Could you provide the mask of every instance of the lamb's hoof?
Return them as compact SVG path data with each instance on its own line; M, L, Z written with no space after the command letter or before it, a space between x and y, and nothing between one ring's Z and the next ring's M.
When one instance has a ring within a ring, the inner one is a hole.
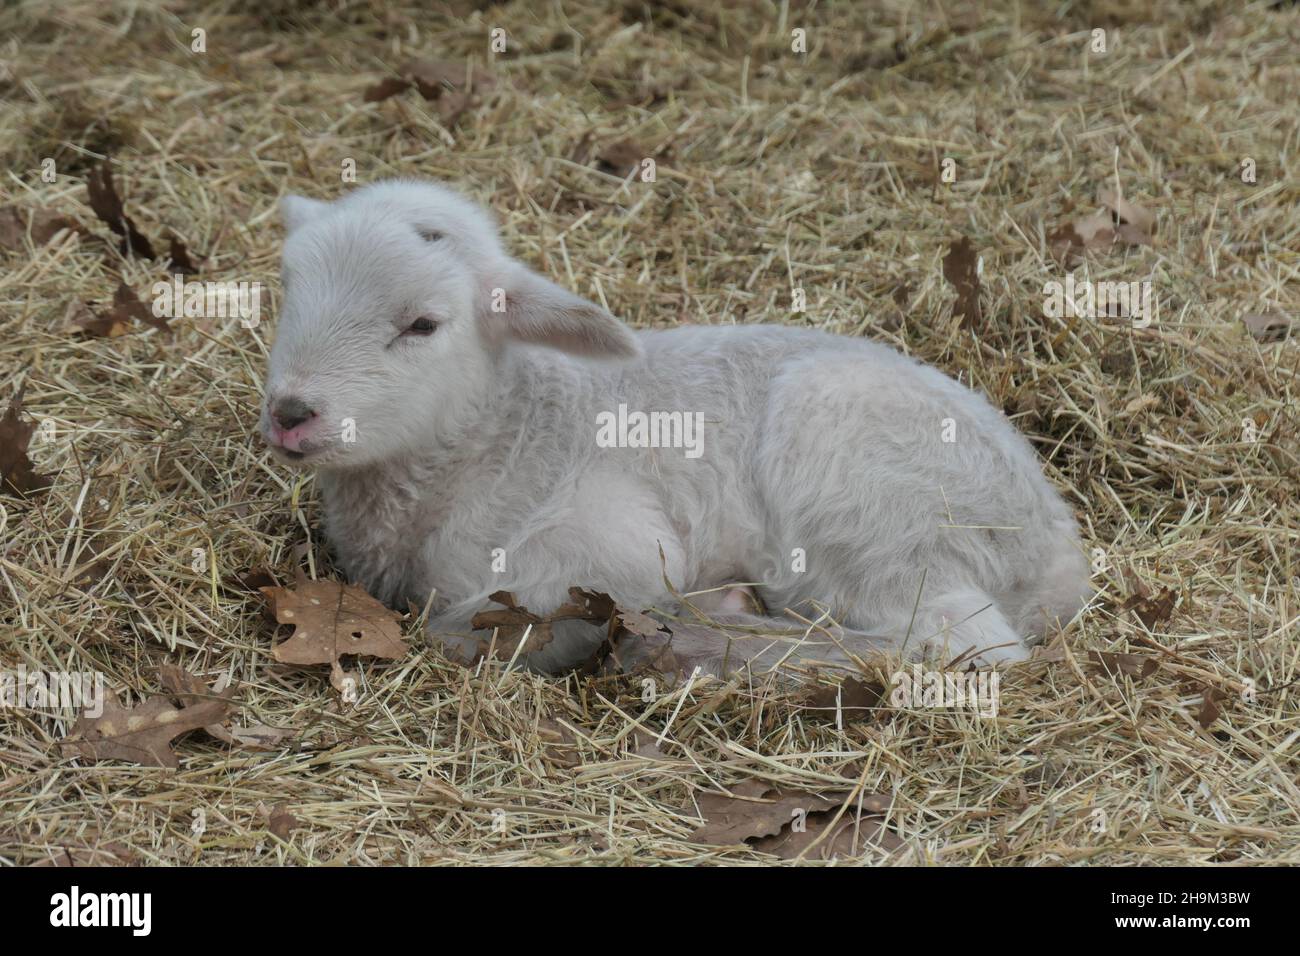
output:
M983 638L972 640L950 640L945 643L936 641L926 646L927 656L947 662L947 668L967 669L971 667L978 669L986 669L1028 660L1030 656L1030 650L1022 640L1006 640L998 644L991 644Z

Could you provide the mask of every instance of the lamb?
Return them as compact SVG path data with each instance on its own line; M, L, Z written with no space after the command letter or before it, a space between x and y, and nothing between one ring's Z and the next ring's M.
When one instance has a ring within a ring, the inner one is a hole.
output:
M279 461L315 468L323 503L325 532L346 575L394 607L433 600L428 630L456 654L470 650L469 621L501 589L541 614L566 602L573 584L605 591L628 607L671 607L673 592L708 591L736 582L752 582L768 608L818 623L813 627L779 616L778 637L733 641L694 629L679 635L708 671L820 662L843 665L866 653L930 654L988 665L1025 658L1029 641L1074 615L1089 598L1088 570L1071 510L1042 473L1031 446L986 399L938 371L879 343L782 325L702 326L634 332L603 308L540 276L506 254L485 210L442 184L402 180L371 184L330 203L293 196L284 198L283 304L269 361L260 429ZM524 656L526 666L558 672L588 657L603 637L592 625L568 621L547 647ZM721 602L725 624L764 623L732 599ZM701 425L696 455L672 444L686 421ZM633 412L660 416L657 442L629 422Z

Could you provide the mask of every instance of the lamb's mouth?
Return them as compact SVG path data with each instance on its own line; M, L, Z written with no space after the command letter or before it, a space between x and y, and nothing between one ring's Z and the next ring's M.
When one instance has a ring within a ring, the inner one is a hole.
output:
M316 446L303 446L298 450L291 449L281 446L273 446L274 450L286 460L297 463L320 458L329 446L318 445Z
M268 442L269 446L276 457L288 463L297 464L312 462L323 457L333 447L333 443L326 442L322 443L315 442L301 444L298 449L294 449Z

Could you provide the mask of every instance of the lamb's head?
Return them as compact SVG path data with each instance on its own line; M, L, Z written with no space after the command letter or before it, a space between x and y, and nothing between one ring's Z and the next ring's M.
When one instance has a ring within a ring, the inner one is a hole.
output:
M263 435L281 460L331 468L363 466L398 458L426 446L443 429L452 429L490 390L500 357L513 341L545 345L592 358L629 358L639 353L631 332L604 309L548 281L505 255L490 218L476 205L450 190L432 183L396 181L364 187L331 204L290 195L281 204L288 235L283 252L283 300L267 376L261 423Z

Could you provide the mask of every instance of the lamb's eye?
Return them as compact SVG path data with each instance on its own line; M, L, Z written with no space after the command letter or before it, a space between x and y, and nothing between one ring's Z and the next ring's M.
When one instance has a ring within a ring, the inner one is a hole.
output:
M428 317L419 317L413 321L403 333L406 335L426 336L431 334L437 329L437 322Z

